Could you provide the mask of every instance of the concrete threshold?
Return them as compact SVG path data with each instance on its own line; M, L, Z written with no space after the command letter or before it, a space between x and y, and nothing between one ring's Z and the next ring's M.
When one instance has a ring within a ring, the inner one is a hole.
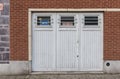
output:
M74 75L87 74L105 74L101 71L97 72L78 72L74 71L76 72L72 71L63 71L59 72L61 71L57 72L53 71L54 72L49 71L51 72L46 71L48 72L43 71L45 72L31 72L31 74L35 74L46 75Z

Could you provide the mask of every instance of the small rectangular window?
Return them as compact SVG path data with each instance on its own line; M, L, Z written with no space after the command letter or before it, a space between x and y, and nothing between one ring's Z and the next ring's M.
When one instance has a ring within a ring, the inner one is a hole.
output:
M74 25L74 17L70 16L65 16L63 17L62 15L61 20L61 26L66 27L73 27Z
M37 25L40 26L44 26L42 27L46 26L50 26L51 25L50 16L38 16L37 19Z
M98 25L98 16L85 16L85 25Z

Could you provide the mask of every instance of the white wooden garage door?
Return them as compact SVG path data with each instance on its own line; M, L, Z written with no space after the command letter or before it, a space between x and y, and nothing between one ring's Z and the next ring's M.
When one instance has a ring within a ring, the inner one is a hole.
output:
M103 67L103 14L101 13L34 13L32 16L32 60L32 71L102 71Z

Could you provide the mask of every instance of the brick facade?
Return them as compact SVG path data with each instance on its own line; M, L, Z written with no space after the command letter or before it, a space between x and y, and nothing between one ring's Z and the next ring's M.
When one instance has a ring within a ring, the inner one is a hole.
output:
M10 10L10 36L11 34L10 43L10 47L11 51L10 58L12 60L28 60L28 9L31 8L73 8L77 9L84 8L119 8L120 6L120 0L63 0L65 1L61 0L10 0L11 7ZM104 59L107 60L120 60L120 21L120 12L104 12Z
M109 60L120 60L120 12L105 12L104 15L104 59Z

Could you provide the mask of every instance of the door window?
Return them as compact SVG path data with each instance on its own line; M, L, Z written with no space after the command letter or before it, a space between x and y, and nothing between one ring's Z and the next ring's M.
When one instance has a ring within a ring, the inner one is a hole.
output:
M98 16L85 16L85 25L98 25Z
M92 16L88 15L85 15L83 21L85 29L86 28L100 28L100 24L101 20L100 21L99 16L95 15L90 15Z
M46 27L44 28L48 27L51 27L51 20L50 16L37 16L37 26L40 27L44 27L42 28Z
M74 26L74 16L62 16L61 19L60 27L67 28L75 27Z

